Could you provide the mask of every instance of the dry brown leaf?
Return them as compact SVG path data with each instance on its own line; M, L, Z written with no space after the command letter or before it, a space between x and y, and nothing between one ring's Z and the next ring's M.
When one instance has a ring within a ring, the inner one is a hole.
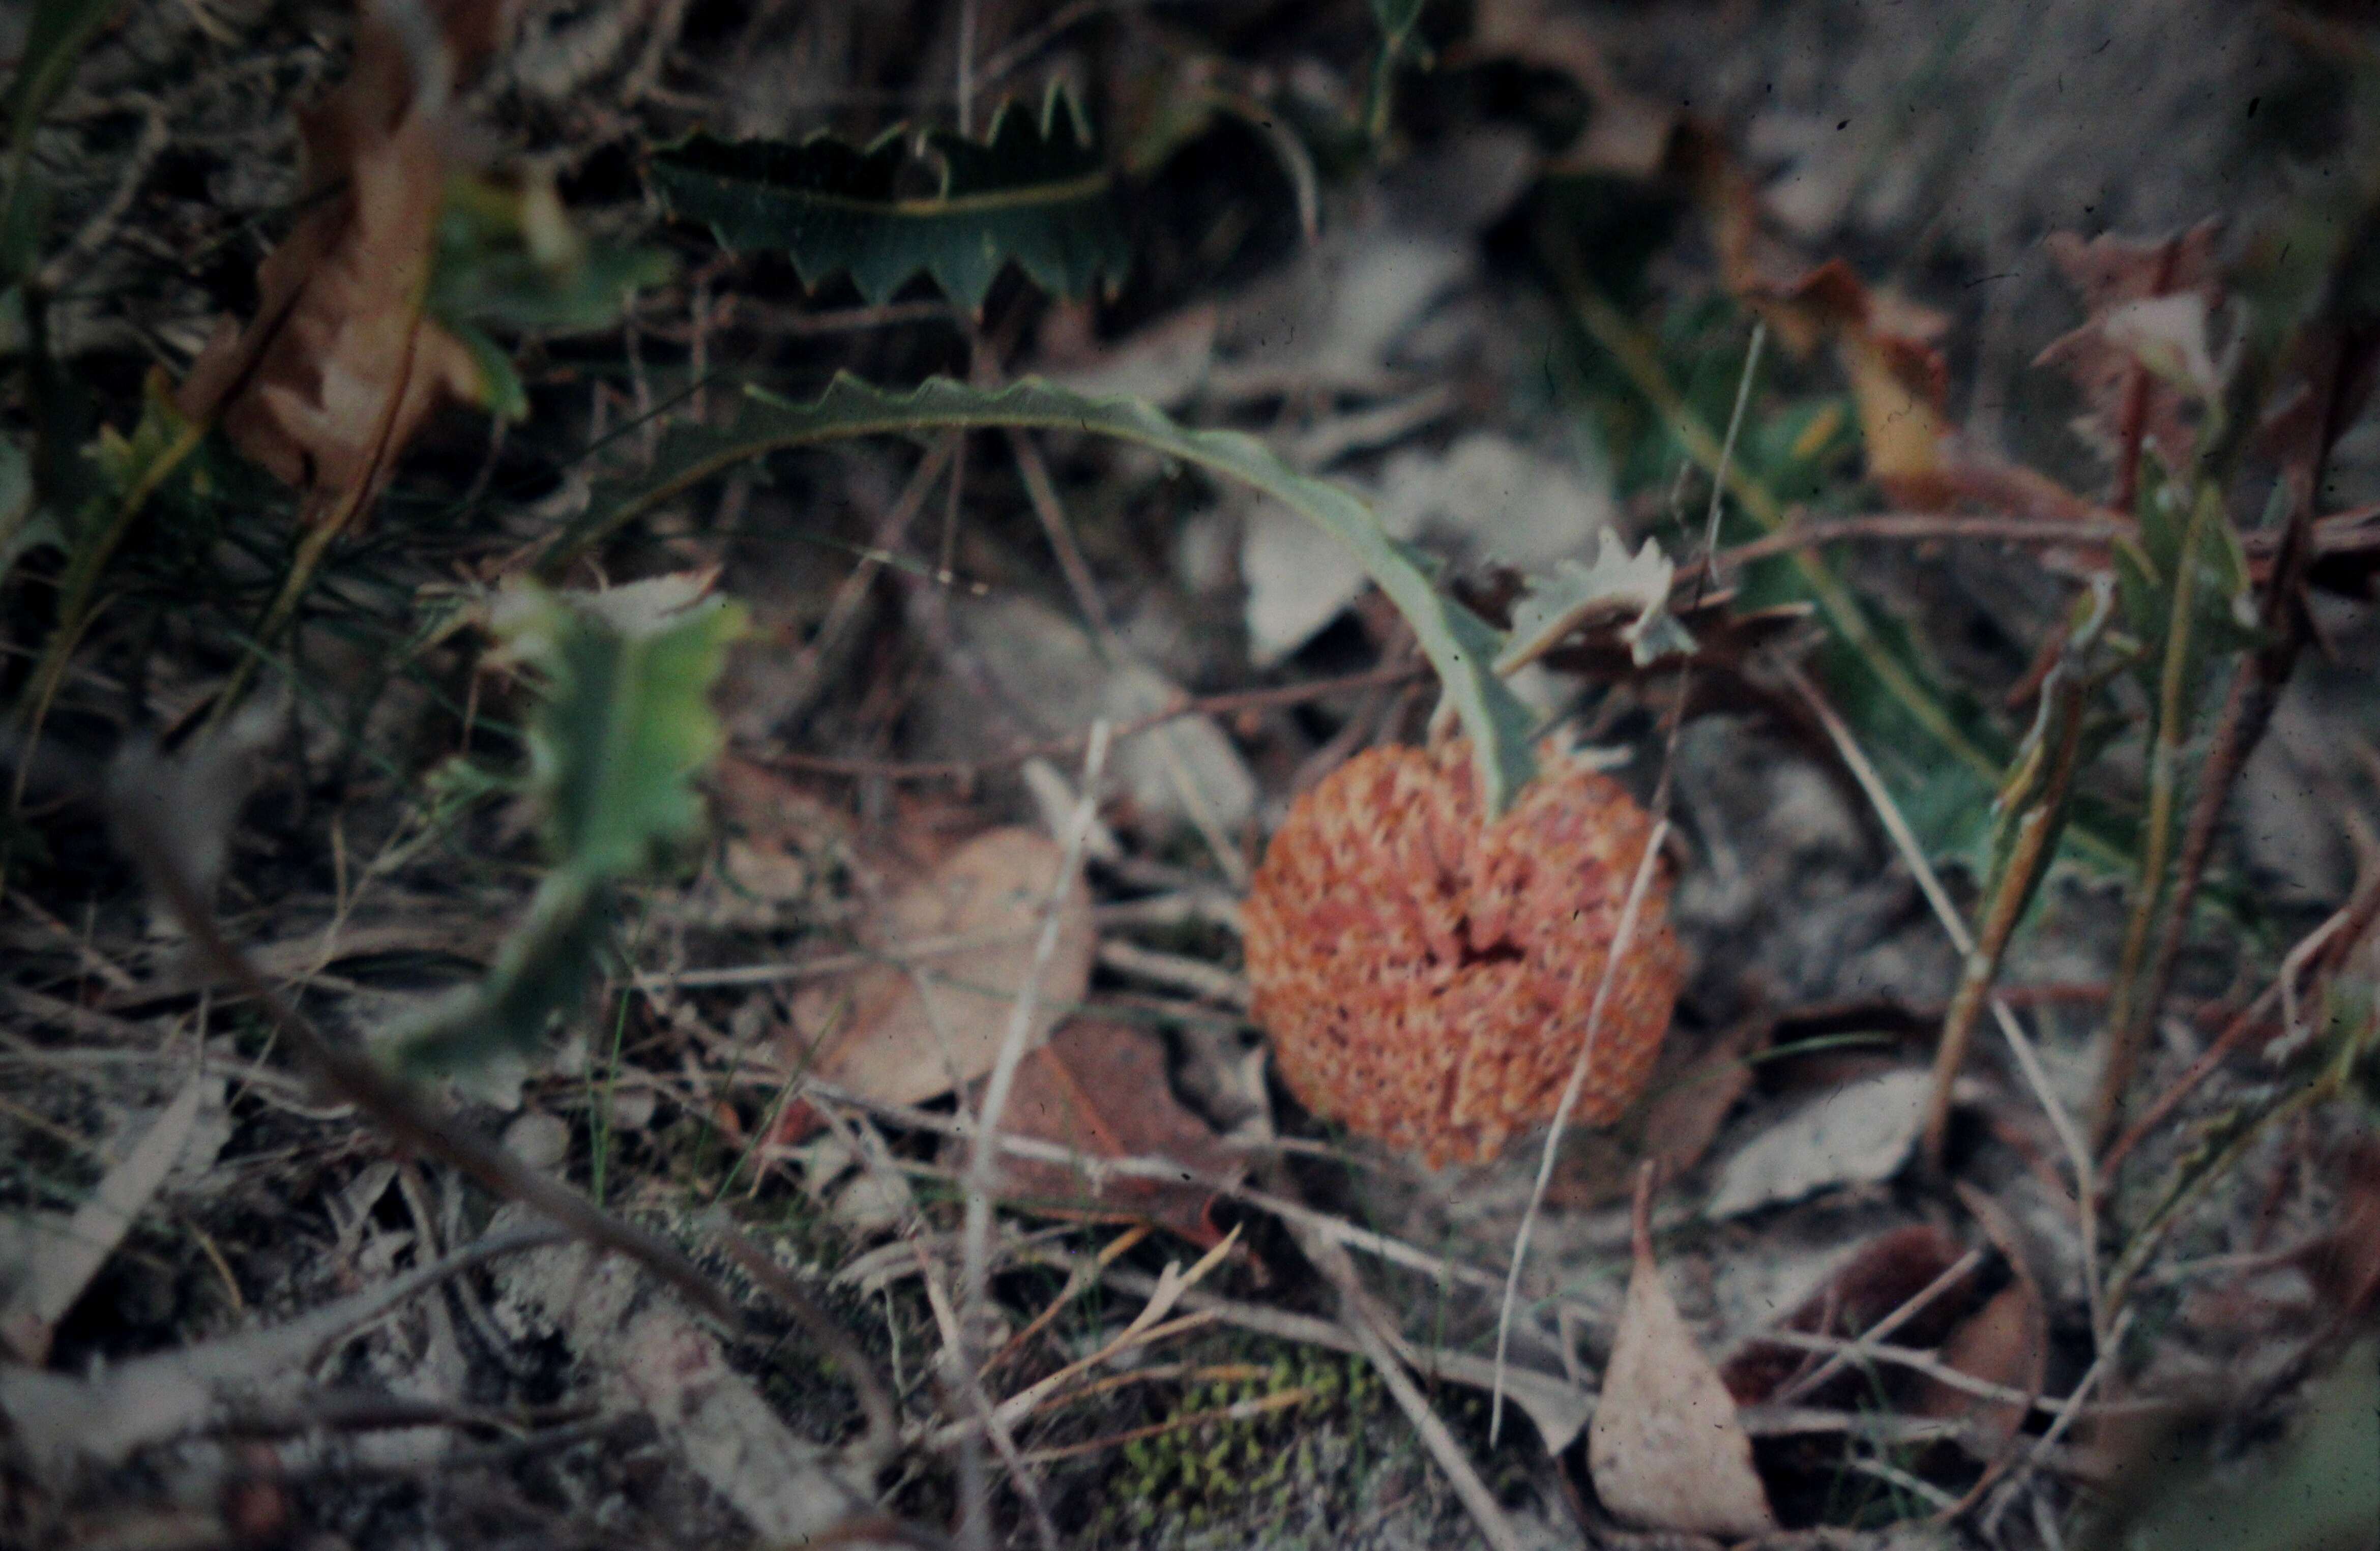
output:
M1905 1304L1961 1258L1965 1248L1947 1231L1930 1225L1915 1225L1882 1233L1853 1251L1782 1323L1781 1328L1807 1334L1854 1339ZM1815 1367L1824 1359L1802 1349L1753 1339L1726 1363L1723 1373L1730 1391L1740 1403L1756 1404L1767 1400L1799 1374ZM1892 1338L1901 1344L1927 1346L1937 1342L1973 1304L1973 1293L1964 1286L1948 1290L1901 1327ZM1860 1384L1859 1375L1848 1373L1805 1397L1809 1404L1823 1404L1840 1398L1840 1390Z
M2046 1326L2038 1297L2025 1280L2013 1281L1957 1328L1939 1353L1943 1363L1971 1376L2030 1394L2038 1394L2044 1382L2046 1358ZM2004 1447L2022 1426L2028 1407L2015 1402L1989 1400L1929 1378L1916 1403L1920 1415L1970 1423L1990 1454Z
M1668 168L1691 193L1710 226L1723 284L1734 297L1764 319L1789 352L1802 357L1822 344L1832 344L1849 381L1864 435L1870 478L1898 504L1915 511L1943 510L1966 500L2021 515L2074 520L2097 515L2086 502L2034 470L1976 454L1961 443L1948 414L1948 373L1936 344L1948 321L1934 310L1869 285L1841 259L1804 269L1769 231L1760 189L1712 127L1687 120L1672 139Z
M1754 1073L1745 1055L1767 1042L1775 1018L1756 1016L1740 1021L1695 1045L1673 1036L1665 1046L1645 1101L1611 1133L1581 1133L1565 1139L1558 1169L1548 1189L1547 1202L1571 1210L1588 1209L1627 1195L1635 1160L1651 1159L1665 1179L1674 1178L1699 1165L1728 1115L1750 1086Z
M1067 1145L1090 1163L1129 1157L1160 1157L1186 1170L1179 1181L1097 1176L1090 1169L1015 1157L1003 1160L1009 1195L1067 1205L1070 1209L1144 1218L1205 1247L1221 1241L1207 1212L1215 1192L1199 1178L1232 1178L1242 1171L1238 1157L1222 1147L1210 1127L1176 1100L1168 1081L1165 1046L1157 1036L1127 1024L1078 1019L1066 1025L1020 1065L1002 1127L1009 1133Z
M375 0L359 7L350 76L300 120L306 155L298 223L258 268L259 310L244 329L223 320L177 393L177 407L193 420L218 422L240 451L305 493L304 521L346 521L383 485L396 456L441 399L480 400L485 384L468 349L421 313L448 175L446 111L456 75L495 43L506 5Z
M1652 1169L1640 1175L1633 1230L1633 1269L1589 1436L1588 1464L1597 1496L1612 1513L1647 1528L1735 1537L1761 1534L1778 1527L1732 1399L1716 1369L1696 1344L1666 1290L1651 1247L1648 1220Z
M944 1094L990 1072L1004 1036L1016 995L1028 981L1040 927L1064 858L1059 846L1037 830L1006 827L984 833L957 849L926 878L897 894L868 935L871 946L889 957L842 984L813 988L796 1000L794 1027L785 1039L785 1059L841 1086L886 1102L915 1103ZM1085 994L1096 945L1087 891L1078 876L1063 891L1057 945L1039 980L1027 1048L1039 1047Z

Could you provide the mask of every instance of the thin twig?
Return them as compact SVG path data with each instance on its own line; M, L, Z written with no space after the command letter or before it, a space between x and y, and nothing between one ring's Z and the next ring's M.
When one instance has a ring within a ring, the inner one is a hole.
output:
M1074 537L1072 526L1039 450L1024 430L1011 430L1006 435L1032 506L1088 629L1103 656L1112 662L1122 660L1123 650L1114 636L1094 577Z
M1581 1095L1597 1050L1610 994L1624 955L1631 947L1670 823L1665 817L1656 820L1633 876L1588 1014L1581 1048L1553 1119L1526 1208L1516 1235L1499 1314L1496 1363L1498 1377L1492 1394L1489 1435L1491 1445L1500 1437L1503 1397L1501 1376L1508 1359L1510 1333L1520 1281L1536 1218L1550 1184L1561 1139Z
M951 1354L971 1389L979 1395L981 1359L976 1346L990 1292L990 1247L993 1196L999 1185L998 1131L1026 1048L1042 981L1061 934L1065 899L1075 885L1085 843L1097 815L1097 795L1111 745L1110 723L1101 719L1091 725L1079 801L1069 827L1030 966L1017 992L1002 1042L986 1083L971 1149L967 1175L960 1295L965 1314L958 1329L958 1344ZM967 1523L980 1524L980 1502L967 1504ZM1037 1505L1037 1525L1046 1524L1046 1511ZM995 1444L1005 1438L1005 1429L994 1424ZM1014 1452L1014 1442L1003 1445L1003 1454ZM987 1411L988 1424L998 1421Z
M1738 566L1775 556L1846 541L1925 541L1962 539L2021 543L2103 545L2133 533L2137 525L2114 519L2086 522L2045 518L1887 513L1835 519L1803 521L1721 551L1720 557L1727 565Z
M1776 1394L1770 1403L1787 1406L1810 1394L1856 1359L1866 1355L1871 1342L1881 1340L1929 1306L1945 1292L1967 1279L1984 1263L1985 1252L1973 1248L1925 1287L1855 1339L1846 1350L1841 1350Z
M336 1048L274 990L250 961L225 937L211 907L198 894L167 838L157 830L149 804L134 801L113 804L115 818L151 885L183 927L196 953L261 1008L278 1038L286 1043L334 1095L353 1105L397 1143L446 1163L501 1196L537 1210L589 1242L636 1259L732 1328L742 1324L739 1310L683 1253L663 1239L606 1213L569 1186L529 1167L512 1155L468 1133L368 1058Z

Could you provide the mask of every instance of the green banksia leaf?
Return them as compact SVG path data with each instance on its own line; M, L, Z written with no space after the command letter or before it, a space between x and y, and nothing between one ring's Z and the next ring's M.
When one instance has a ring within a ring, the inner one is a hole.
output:
M1365 503L1336 484L1298 473L1261 442L1239 432L1185 430L1143 400L1087 395L1030 377L996 392L938 377L908 394L888 393L843 374L815 401L798 404L750 389L733 425L681 428L666 439L650 474L633 483L599 489L588 513L550 547L542 563L549 571L617 528L730 467L776 451L861 436L980 428L1039 429L1108 437L1140 445L1257 490L1320 526L1349 549L1411 625L1470 739L1483 797L1482 818L1502 812L1536 771L1530 736L1536 718L1493 669L1505 645L1503 635L1435 586L1426 556L1391 538Z
M723 730L708 699L728 646L743 631L742 609L724 599L703 597L709 577L673 576L587 594L555 593L531 584L499 597L490 619L506 659L533 674L540 694L528 720L529 794L543 812L551 871L487 976L447 999L396 1041L401 1063L416 1071L466 1069L498 1052L531 1049L552 1018L581 997L602 939L612 887L653 868L699 830L702 810L695 783L724 745Z
M917 273L927 273L956 304L977 309L1002 268L1013 261L1036 285L1055 295L1076 297L1121 279L1130 261L1108 173L1082 110L1070 94L1053 87L1037 115L1028 105L1011 103L999 110L984 140L936 129L921 137L896 127L862 148L825 134L800 142L726 141L699 134L654 156L651 180L674 215L709 224L724 247L785 251L807 286L846 272L868 302L882 303ZM937 191L914 197L905 188L927 179ZM927 157L939 164L938 175L920 165Z

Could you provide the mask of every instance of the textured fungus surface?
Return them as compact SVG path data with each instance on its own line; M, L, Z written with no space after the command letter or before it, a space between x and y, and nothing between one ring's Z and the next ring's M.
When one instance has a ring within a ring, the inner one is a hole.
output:
M1468 747L1458 741L1431 750L1392 746L1360 755L1302 798L1270 844L1245 910L1245 945L1257 1019L1270 1034L1283 1080L1315 1114L1439 1163L1491 1158L1512 1134L1551 1120L1572 1066L1652 821L1617 783L1574 760L1552 759L1503 818L1483 827ZM1683 956L1667 922L1667 881L1657 874L1612 989L1576 1119L1591 1124L1615 1120L1647 1081L1683 976Z

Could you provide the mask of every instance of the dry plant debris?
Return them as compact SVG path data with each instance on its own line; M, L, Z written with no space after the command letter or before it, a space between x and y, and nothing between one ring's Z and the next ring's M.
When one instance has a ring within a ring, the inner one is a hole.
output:
M306 141L305 213L258 269L258 312L244 329L223 321L180 388L177 407L192 421L219 421L237 446L288 484L305 491L311 521L346 520L388 479L396 455L443 397L476 402L486 393L480 366L466 345L423 314L449 173L446 111L457 73L476 63L457 45L505 6L446 6L432 17L394 0L358 6L354 60L348 79L301 119ZM453 36L440 24L447 12L461 23Z
M1588 1465L1597 1495L1617 1516L1646 1528L1741 1538L1774 1530L1778 1523L1753 1460L1751 1440L1738 1419L1735 1400L1678 1313L1653 1252L1649 1225L1652 1169L1640 1178L1632 1231L1633 1265L1625 1303L1589 1436Z
M991 830L959 847L925 878L894 895L870 928L870 948L886 957L841 985L808 988L796 1002L795 1023L783 1040L787 1064L872 1098L903 1104L933 1098L990 1072L1009 1021L1011 1006L1034 967L1036 931L1058 881L1063 854L1056 843L1037 830L1012 827ZM1027 1047L1038 1047L1084 996L1095 946L1087 890L1078 877L1068 883L1061 903L1059 942L1041 976Z
M1388 747L1360 755L1300 799L1269 846L1244 912L1255 1018L1270 1033L1282 1078L1315 1114L1439 1163L1490 1159L1511 1136L1554 1116L1653 823L1619 784L1578 758L1548 755L1546 770L1502 818L1484 822L1467 746L1456 739L1434 748ZM1632 1103L1652 1072L1684 973L1684 956L1665 919L1667 885L1657 880L1615 978L1602 1038L1577 1111L1587 1123L1609 1123Z

